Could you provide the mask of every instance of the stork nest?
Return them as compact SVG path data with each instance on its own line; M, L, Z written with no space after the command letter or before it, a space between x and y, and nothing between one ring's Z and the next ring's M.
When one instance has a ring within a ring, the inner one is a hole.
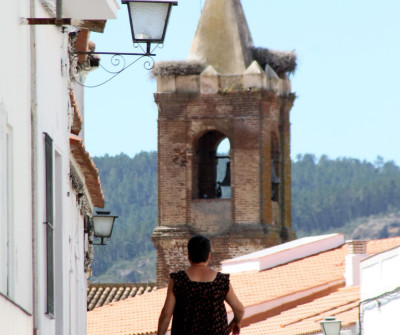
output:
M291 51L285 52L272 50L264 48L251 48L252 55L253 59L257 61L264 70L267 64L280 76L282 76L286 73L291 73L295 71L297 65L295 52ZM177 76L200 75L207 65L198 61L182 61L164 61L156 63L152 70L151 77L156 78L156 77Z
M152 70L151 76L154 77L176 76L199 75L205 68L205 64L197 61L163 61L156 63Z
M252 48L253 59L257 61L264 69L267 64L280 76L284 75L286 73L293 73L297 67L296 55L294 51L278 51L272 50L265 48Z

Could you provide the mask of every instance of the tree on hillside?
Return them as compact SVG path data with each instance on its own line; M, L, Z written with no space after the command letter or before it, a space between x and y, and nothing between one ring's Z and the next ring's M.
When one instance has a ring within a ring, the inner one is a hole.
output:
M339 158L331 161L327 156L323 156L318 160L312 155L298 156L292 167L292 220L294 229L304 234L309 234L313 232L322 232L333 228L342 226L358 217L362 217L386 212L390 209L400 208L399 198L400 194L400 169L392 162L383 163L380 159L377 165L368 162L350 158Z
M324 155L318 159L312 154L299 155L292 165L292 219L293 227L299 237L336 231L348 224L355 229L360 222L368 222L369 228L374 223L366 217L400 209L400 169L392 162L385 162L380 157L373 163L350 158L341 158L333 160ZM106 208L119 217L115 224L113 234L106 247L96 247L93 265L93 281L134 282L155 281L155 273L156 251L152 244L150 237L157 224L157 152L143 152L131 158L123 154L115 156L94 157L94 161L98 167L106 202ZM396 231L400 221L381 218L382 223L388 221L391 227L375 229L373 236L387 236L389 231ZM226 162L222 162L218 171L219 178L223 178ZM358 236L367 236L365 230L373 230L368 228L358 232Z
M94 158L94 162L98 168L105 196L105 206L119 217L114 227L112 238L107 242L107 246L102 250L97 246L95 250L95 258L93 264L94 282L98 276L105 273L114 266L116 262L123 262L131 264L131 268L125 269L119 274L117 269L113 275L123 281L128 277L133 281L146 281L150 278L144 278L141 272L147 276L151 271L155 279L154 249L150 237L157 223L157 154L153 152L143 152L131 158L124 154L113 157L107 156ZM138 268L138 262L144 266L150 266L153 270Z

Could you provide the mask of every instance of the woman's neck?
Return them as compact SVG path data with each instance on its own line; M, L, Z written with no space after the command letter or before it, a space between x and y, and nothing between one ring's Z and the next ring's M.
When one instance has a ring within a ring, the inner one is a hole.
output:
M207 262L197 263L191 263L193 262L190 263L191 267L207 267L208 265L208 263Z
M188 276L190 280L194 281L205 282L211 282L216 278L217 272L212 269L208 267L208 262L204 262L200 263L191 263L190 267L185 271Z

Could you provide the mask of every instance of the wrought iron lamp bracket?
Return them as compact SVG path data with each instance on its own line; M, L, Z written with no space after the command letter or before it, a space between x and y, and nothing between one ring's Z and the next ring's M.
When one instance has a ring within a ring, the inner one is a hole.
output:
M157 45L150 51L150 44L148 43L145 51L137 53L113 52L87 52L71 51L71 77L74 82L86 88L95 88L103 85L107 83L140 60L146 58L146 60L142 66L147 70L151 70L154 66L155 62L153 57L157 55L153 52L157 48L163 48L162 44ZM110 75L109 77L101 83L93 85L85 85L81 79L81 71L88 72L99 67ZM109 59L111 67L103 66L100 61L100 57L96 57L96 55L103 55L112 56ZM80 55L86 55L85 59L82 61L78 61ZM137 57L131 61L127 61L124 57Z

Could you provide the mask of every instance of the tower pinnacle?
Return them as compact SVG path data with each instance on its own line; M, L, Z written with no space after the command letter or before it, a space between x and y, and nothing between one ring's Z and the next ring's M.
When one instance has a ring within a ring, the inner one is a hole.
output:
M253 42L240 1L241 0L207 0L204 6L191 48L189 54L188 59L201 61L214 67L218 73L225 74L242 74L250 64L252 60L251 47L253 47Z

